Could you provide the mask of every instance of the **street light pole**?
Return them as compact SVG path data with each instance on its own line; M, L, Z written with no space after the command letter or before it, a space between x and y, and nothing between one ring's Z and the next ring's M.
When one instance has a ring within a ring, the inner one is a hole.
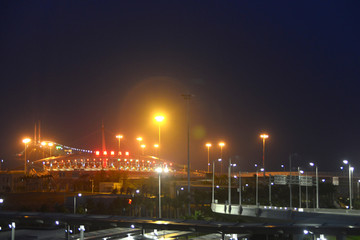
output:
M319 188L318 173L318 166L314 164L316 163L311 162L308 164L312 167L316 166L315 167L315 171L316 185L316 208L319 209Z
M121 142L120 142L123 137L122 135L117 135L116 138L118 138L118 148L120 153L121 151L121 144L120 146Z
M213 166L212 174L213 172L212 177L212 203L215 203L215 183L214 185L215 177L215 162L213 159L213 164L212 168Z
M272 184L271 178L271 174L269 174L269 205L272 206L271 191L271 187L273 183Z
M306 208L308 208L308 174L306 171Z
M299 208L301 208L301 199L302 201L301 196L301 180L300 171L300 167L298 167L298 174L299 188Z
M162 213L161 204L161 171L158 171L159 175L159 185L158 183L159 187L159 192L158 190L159 194L159 197L158 195L159 201L158 200L159 207L158 214L160 219L162 218L162 214L160 213Z
M220 153L221 165L221 169L220 174L222 174L223 164L223 151L222 150L225 145L225 143L224 142L220 142L219 144L220 148Z
M54 144L51 142L48 143L49 149L49 157L51 157L51 149Z
M188 185L188 216L191 216L190 201L191 201L190 190L190 109L190 105L189 107L190 99L194 96L191 94L182 94L187 103L187 152L188 158L187 165Z
M165 173L168 172L168 168L167 167L163 168L164 167L159 167L155 170L157 171L159 175L158 174L159 182L159 194L158 198L159 198L158 202L159 204L159 208L158 212L159 218L162 218L161 201L161 175L164 170Z
M316 200L316 208L319 209L319 186L318 171L318 167L317 165L315 169L316 171L316 197L317 195Z
M211 143L206 143L207 150L208 156L208 163L207 172L209 173L210 164L209 157L209 148L212 146Z
M349 208L351 211L352 207L352 182L351 178L352 172L354 168L352 167L351 166L351 165L348 160L343 160L343 163L347 165L348 165L349 169L349 206L350 204Z
M241 171L239 171L239 209L242 203L242 193L241 178Z
M269 135L265 134L261 134L260 136L263 140L263 149L262 164L262 168L266 169L265 168L265 142L268 137L269 139ZM264 178L265 176L265 170L264 172Z
M229 214L231 211L231 169L232 165L231 162L231 158L229 158L228 176L228 198L229 210ZM236 164L233 165L236 166Z
M350 209L352 209L353 208L352 201L353 196L352 191L352 176L353 170L354 168L350 166L350 163L349 165L349 183L350 195L349 193L350 197Z
M257 207L258 205L258 171L257 164L255 164L256 170L256 203L255 201Z
M75 195L74 198L74 214L76 214L77 200L77 196L81 197L83 195L80 193L77 194L79 195Z
M23 139L23 143L25 144L24 155L24 173L26 176L27 172L27 161L26 154L27 144L32 140L28 138L24 138L26 139Z

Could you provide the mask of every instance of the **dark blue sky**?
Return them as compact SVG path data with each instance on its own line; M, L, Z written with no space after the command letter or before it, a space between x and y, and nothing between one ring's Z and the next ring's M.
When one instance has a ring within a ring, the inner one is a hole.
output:
M107 132L107 144L109 148L116 146L115 134L119 132L125 134L124 145L132 149L137 135L143 135L148 146L157 140L157 129L151 118L157 110L167 114L166 126L162 128L164 157L179 163L186 164L186 105L180 94L189 92L195 95L191 103L191 155L194 167L205 169L207 160L205 144L208 140L215 144L220 140L226 141L226 157L231 156L239 162L242 169L252 170L253 164L261 161L261 141L258 135L265 130L270 136L267 152L267 166L272 170L278 170L281 163L286 162L290 153L296 152L301 156L294 165L304 166L309 161L317 161L322 170L335 170L345 157L356 165L360 158L359 141L360 130L359 93L360 60L359 1L175 1L1 1L0 6L1 121L0 156L17 165L11 154L22 151L21 137L32 136L34 122L41 119L44 138L76 147L95 149L100 147L100 126L103 118ZM218 157L219 149L213 147L212 158Z

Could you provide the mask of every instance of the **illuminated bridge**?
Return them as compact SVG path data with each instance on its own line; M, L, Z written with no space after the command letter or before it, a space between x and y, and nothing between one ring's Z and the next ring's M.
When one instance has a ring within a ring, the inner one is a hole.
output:
M28 158L39 159L31 161L27 159L27 166L28 170L32 169L37 172L42 171L75 171L79 170L86 171L115 170L141 172L156 172L159 167L165 171L174 172L180 170L182 168L164 159L159 160L159 158L154 156L149 155L133 154L128 151L109 151L105 150L101 151L97 150L89 150L70 147L57 143L53 143L54 149L52 155L49 147L45 144L35 144L28 147L28 155L33 155ZM42 157L37 158L38 155Z
M109 153L106 151L102 152L96 151L93 153L77 153L60 156L44 158L32 162L32 168L38 171L66 171L83 170L88 171L111 170L136 171L145 172L155 172L158 167L162 167L168 171L177 171L173 164L164 160L160 160L156 157L152 156L133 156L128 152L118 152L110 151Z

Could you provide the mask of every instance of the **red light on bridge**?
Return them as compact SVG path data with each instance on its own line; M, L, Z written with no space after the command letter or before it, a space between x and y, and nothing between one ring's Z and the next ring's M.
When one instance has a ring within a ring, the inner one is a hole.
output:
M128 156L129 156L129 152L125 152L125 155Z
M120 151L119 150L118 155L122 155L122 152Z
M111 151L111 154L112 156L116 154L115 153L114 151Z
M103 155L107 155L107 151L103 151Z
M98 157L100 155L100 151L96 151L95 153Z

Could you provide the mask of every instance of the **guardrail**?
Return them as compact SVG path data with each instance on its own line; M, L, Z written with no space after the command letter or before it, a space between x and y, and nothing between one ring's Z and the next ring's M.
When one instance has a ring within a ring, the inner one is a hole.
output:
M325 223L341 221L346 222L350 224L360 224L360 210L341 209L309 208L293 208L285 207L246 205L231 205L225 204L211 203L211 208L213 212L224 214L264 218L273 219L290 220L295 222L307 220L307 221L321 224Z

